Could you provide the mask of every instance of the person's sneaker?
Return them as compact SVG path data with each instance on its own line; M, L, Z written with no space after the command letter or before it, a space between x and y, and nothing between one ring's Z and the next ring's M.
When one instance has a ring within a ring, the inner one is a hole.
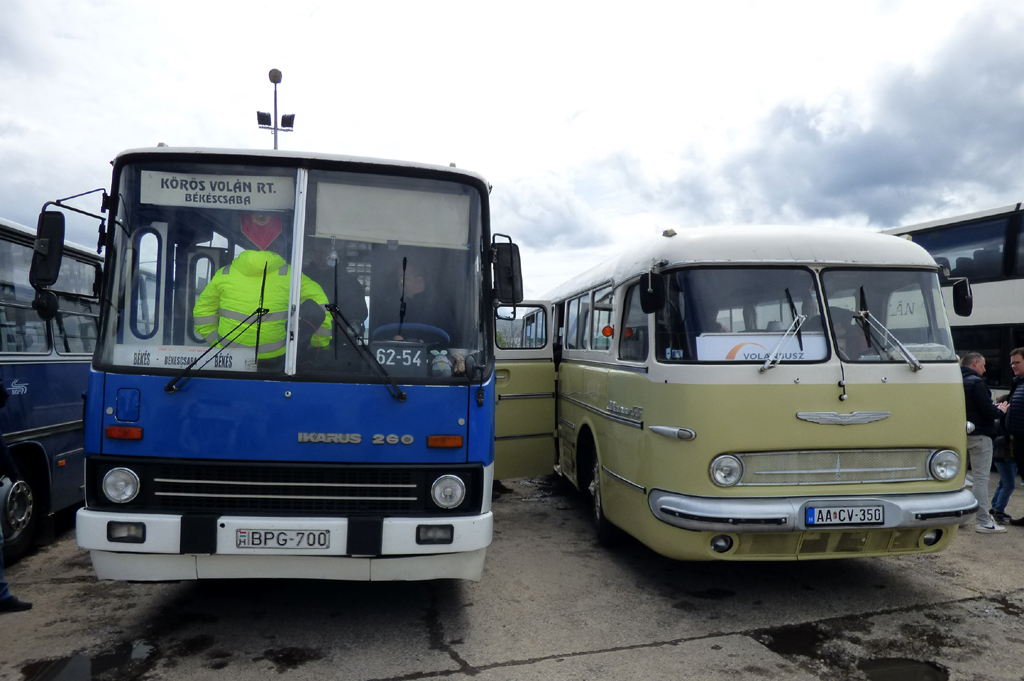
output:
M1000 511L991 511L990 514L995 522L1004 524L1012 520L1012 516L1004 512Z
M0 613L5 612L15 612L26 611L32 608L32 604L28 602L22 601L15 597L12 596L0 602Z
M1024 517L1020 518L1018 518L1009 520L1008 522L1010 525L1017 526L1024 526Z
M999 525L994 522L990 522L989 524L985 525L981 525L979 524L975 526L976 532L981 533L997 533L1006 532L1006 527Z

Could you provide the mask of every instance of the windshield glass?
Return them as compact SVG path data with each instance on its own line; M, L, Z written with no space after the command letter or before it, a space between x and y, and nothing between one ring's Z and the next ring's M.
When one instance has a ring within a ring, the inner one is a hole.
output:
M858 313L868 311L919 361L947 361L956 359L936 273L918 270L879 270L834 269L823 272L822 280L837 349L841 358L848 361L889 362L902 362L906 361L893 342L877 330L866 331Z
M806 268L689 268L666 273L666 303L656 314L656 353L660 362L700 361L764 363L778 347L777 356L783 362L824 361L828 353L818 303L819 298L813 273ZM785 343L779 347L796 316L806 317L798 333L791 333Z
M114 308L103 333L98 360L105 364L176 374L206 352L193 371L238 376L240 371L281 375L292 365L298 375L315 380L382 380L369 355L371 351L391 374L415 382L445 381L459 376L451 357L481 352L484 346L481 324L481 201L475 189L459 183L352 173L304 172L278 167L154 162L125 166L120 174L118 218L125 228L116 227L108 292Z

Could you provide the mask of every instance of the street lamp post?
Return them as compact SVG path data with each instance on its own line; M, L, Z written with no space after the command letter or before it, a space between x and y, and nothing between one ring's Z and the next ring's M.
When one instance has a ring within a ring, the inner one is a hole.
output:
M293 131L295 114L287 114L280 117L280 127L278 123L277 90L277 86L282 80L282 72L276 68L269 71L269 80L274 86L274 101L273 120L268 112L257 111L258 126L263 129L272 129L274 137L274 150L278 149L278 131Z

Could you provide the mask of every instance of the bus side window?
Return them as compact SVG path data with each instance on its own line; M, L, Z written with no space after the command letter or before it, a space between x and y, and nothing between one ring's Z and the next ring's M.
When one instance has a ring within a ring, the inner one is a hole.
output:
M638 288L639 284L634 284L627 290L624 300L624 308L619 345L619 359L626 361L645 362L649 351L648 334L648 315L643 312L640 305L640 298Z
M28 286L28 273L32 255L32 247L3 240L0 244L0 351L14 353L44 353L49 351L49 344L46 331L46 322L42 321L31 307L35 292Z
M604 328L612 326L613 287L606 287L598 290L594 293L594 320L591 339L591 348L595 350L608 350L611 346L612 338L604 335Z
M579 305L580 299L576 298L568 302L568 311L566 316L565 333L565 349L575 349L578 347L577 342L577 331L579 312Z

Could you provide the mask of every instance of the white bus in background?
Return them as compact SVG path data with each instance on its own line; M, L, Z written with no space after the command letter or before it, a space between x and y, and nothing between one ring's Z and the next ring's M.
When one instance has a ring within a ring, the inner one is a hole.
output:
M1024 346L1024 237L1022 233L1022 203L990 210L885 230L890 234L905 236L926 249L942 269L940 278L947 309L951 309L951 286L956 280L967 279L973 292L974 303L973 312L969 317L950 316L954 345L958 352L977 351L985 357L987 370L984 378L994 388L1009 389L1013 377L1008 358L1012 349Z

